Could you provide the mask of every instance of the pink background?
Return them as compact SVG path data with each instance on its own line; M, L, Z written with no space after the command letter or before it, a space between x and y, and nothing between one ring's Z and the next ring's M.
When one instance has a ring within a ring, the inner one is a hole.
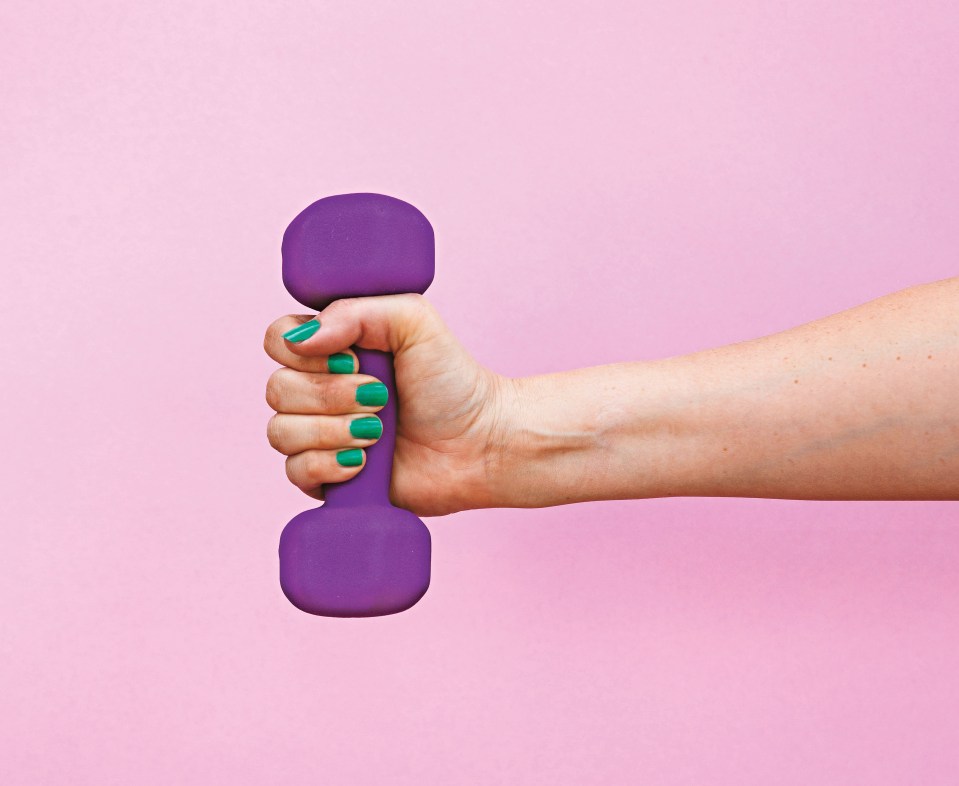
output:
M774 332L912 284L957 274L959 180L959 15L953 2L449 2L10 3L0 14L2 149L0 328L4 374L0 631L0 781L13 784L414 784L504 783L955 784L959 779L959 510L954 504L874 504L688 499L583 505L542 511L482 511L433 520L434 586L414 611L374 622L314 619L293 609L278 590L276 547L282 524L311 502L290 486L265 438L264 382L273 365L259 349L266 323L296 307L279 282L279 238L288 221L315 197L375 189L420 206L438 231L438 276L429 296L480 361L510 376L685 352Z

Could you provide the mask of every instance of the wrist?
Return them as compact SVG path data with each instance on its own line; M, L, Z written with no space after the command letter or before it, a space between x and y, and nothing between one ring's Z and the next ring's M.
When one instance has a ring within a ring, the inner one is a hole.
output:
M491 507L542 507L602 498L608 480L613 474L618 442L623 439L626 412L614 402L599 400L590 392L595 369L514 379L501 378L498 427L487 462Z
M490 506L537 507L595 500L696 495L710 470L703 440L702 403L696 383L681 365L661 361L608 365L564 373L504 380L497 437L491 444L487 466Z

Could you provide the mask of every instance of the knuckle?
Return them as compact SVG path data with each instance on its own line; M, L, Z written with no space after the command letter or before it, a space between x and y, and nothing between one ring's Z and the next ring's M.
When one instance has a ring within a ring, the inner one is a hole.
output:
M334 316L341 317L346 316L349 312L355 308L358 302L358 298L344 298L332 302L322 311L322 316L327 317Z
M318 451L311 451L291 456L287 458L285 467L287 476L290 482L305 491L315 488L323 482L325 475L325 463Z
M319 410L324 411L329 410L331 403L330 381L325 374L317 374L310 377L311 386L310 389L310 395L315 405Z
M323 446L326 441L326 430L322 418L316 418L312 424L310 431L310 439L312 444L318 447Z
M323 479L326 473L326 464L321 453L314 452L307 455L305 464L306 476L307 480L313 484L320 483Z
M268 379L266 389L266 400L269 406L274 410L278 410L282 403L285 385L283 379L283 370L281 369L273 373Z
M279 420L279 415L275 414L268 420L267 427L267 438L270 445L275 449L280 450L282 443L281 424Z
M287 317L283 317L276 320L269 325L266 331L264 339L264 349L269 353L270 348L279 345L283 331L282 324Z
M396 296L399 300L400 306L398 312L402 317L404 323L403 334L407 340L422 340L431 335L435 334L441 325L441 321L434 307L426 298L419 294L412 293Z
M422 295L418 293L404 293L396 296L405 306L412 308L420 308L429 306L429 301Z
M285 463L285 469L288 480L295 485L299 485L298 480L299 473L297 469L297 463L294 459L296 457L288 457Z
M418 318L427 318L433 314L433 305L423 295L415 293L408 293L397 296L401 299L402 306L409 311L407 312L412 316Z

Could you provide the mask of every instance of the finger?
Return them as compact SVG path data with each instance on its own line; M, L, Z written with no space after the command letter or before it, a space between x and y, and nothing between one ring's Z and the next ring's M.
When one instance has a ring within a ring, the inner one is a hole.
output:
M365 465L365 453L362 449L352 448L344 450L308 450L289 457L286 461L286 470L289 480L300 489L313 496L322 484L343 482L355 476Z
M304 356L290 350L291 343L283 338L283 334L310 322L312 317L305 315L288 315L274 321L267 330L264 340L264 349L269 356L281 365L302 371L340 373L355 373L358 369L358 363L355 353L348 346L330 355Z
M267 383L266 401L275 412L294 414L342 415L379 411L388 401L388 392L385 386L374 377L366 375L335 375L297 371L289 368L280 368L272 374Z
M316 357L341 352L353 345L396 353L413 342L446 332L442 321L426 300L417 294L396 295L345 299L334 302L316 316L316 328L306 321L285 323L294 331L286 330L284 341L290 353L303 357Z
M277 414L269 420L267 432L270 445L279 452L288 456L312 449L335 449L351 447L366 447L376 442L383 430L381 421L374 415L335 416L319 415Z

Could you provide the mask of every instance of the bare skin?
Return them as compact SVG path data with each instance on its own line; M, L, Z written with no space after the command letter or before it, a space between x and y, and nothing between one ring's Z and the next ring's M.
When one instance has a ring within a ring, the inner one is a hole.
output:
M647 362L624 363L521 379L504 378L477 364L423 297L408 295L337 301L318 315L322 328L300 344L286 341L281 334L311 318L287 315L269 327L265 351L284 367L270 377L266 400L276 412L267 431L271 444L287 457L287 475L302 491L321 499L321 485L344 481L363 469L338 466L336 451L374 443L349 437L349 420L379 410L354 403L356 386L375 380L362 374L328 374L327 356L357 346L394 352L400 407L391 495L394 503L426 517L480 507L540 507L588 500L688 496L727 496L808 499L959 500L959 277L908 289L782 333L690 355Z

